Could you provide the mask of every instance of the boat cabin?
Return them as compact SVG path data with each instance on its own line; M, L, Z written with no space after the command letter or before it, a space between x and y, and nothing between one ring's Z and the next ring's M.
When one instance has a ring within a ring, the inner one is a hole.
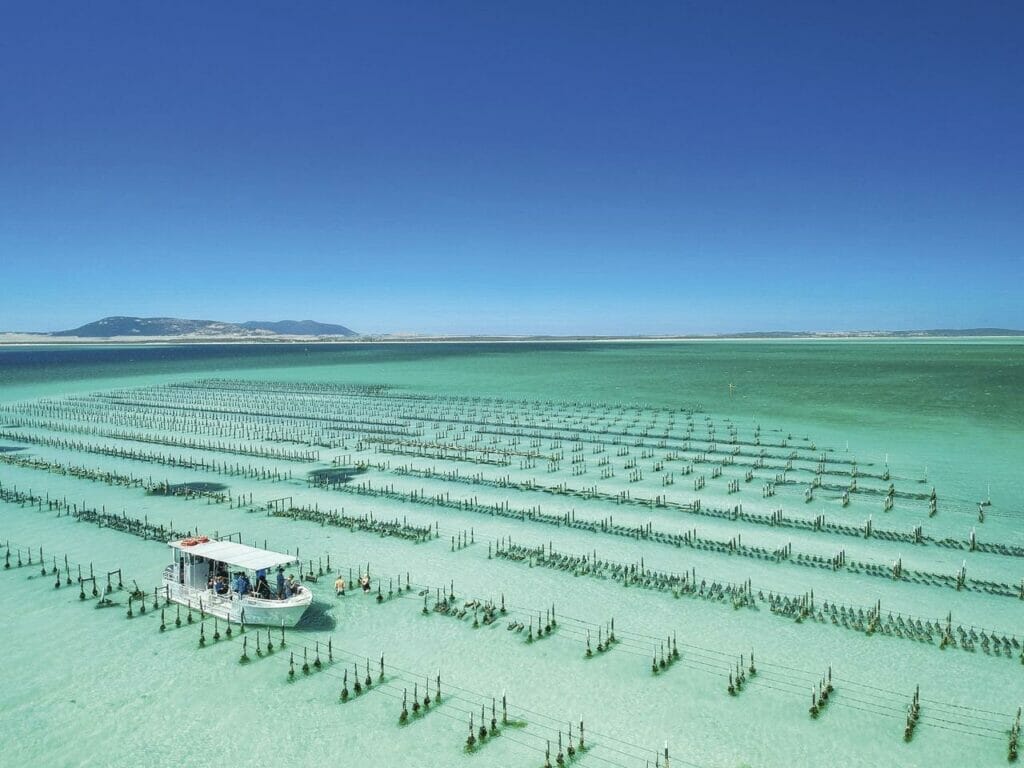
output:
M170 600L226 619L250 623L293 626L313 600L309 587L287 579L284 568L298 563L296 556L253 547L229 540L217 540L200 535L169 542L172 553L172 562L164 571L164 585Z

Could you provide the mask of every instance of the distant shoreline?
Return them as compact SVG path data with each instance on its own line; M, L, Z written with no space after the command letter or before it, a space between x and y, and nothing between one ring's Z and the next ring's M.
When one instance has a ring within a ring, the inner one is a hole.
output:
M301 344L332 345L397 344L566 343L619 343L748 341L760 342L899 341L1024 341L1024 331L998 334L885 332L851 332L845 333L767 334L644 336L410 336L392 335L349 337L264 336L256 337L221 336L101 337L56 337L43 334L0 333L0 347L134 345L167 346L223 344L233 345Z

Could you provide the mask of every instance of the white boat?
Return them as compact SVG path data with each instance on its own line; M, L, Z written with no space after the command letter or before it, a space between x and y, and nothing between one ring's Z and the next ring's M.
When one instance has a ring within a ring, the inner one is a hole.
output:
M295 556L252 547L229 540L215 540L201 536L168 542L173 554L172 563L165 569L163 579L165 592L169 600L234 623L291 627L296 625L312 602L313 596L307 585L301 585L296 593L276 594L276 569L299 563ZM239 574L245 574L253 588L240 594L238 579ZM261 574L266 578L267 587L261 596L255 590ZM221 590L211 587L211 578L223 577Z

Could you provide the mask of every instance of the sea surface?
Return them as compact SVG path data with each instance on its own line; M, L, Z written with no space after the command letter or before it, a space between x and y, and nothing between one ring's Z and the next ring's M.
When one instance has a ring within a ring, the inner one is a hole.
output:
M668 764L706 767L822 765L980 766L1005 764L1024 687L1024 346L1020 339L913 340L66 346L0 348L0 553L12 565L0 574L6 683L0 687L0 764L54 766L220 765L545 766L636 767ZM239 534L243 541L299 555L316 601L281 648L279 631L226 629L197 613L191 625L151 595L170 556L166 542L111 521L114 516L209 535ZM352 579L369 569L373 590L335 596L334 577ZM207 491L177 496L153 492L160 483ZM145 613L128 603L135 585L148 595ZM335 471L331 486L310 483L316 471ZM78 575L95 574L102 602ZM917 695L914 724L907 739L908 711Z

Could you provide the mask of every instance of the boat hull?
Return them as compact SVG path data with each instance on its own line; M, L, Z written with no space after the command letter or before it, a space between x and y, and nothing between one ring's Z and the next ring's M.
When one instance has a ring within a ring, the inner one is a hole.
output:
M240 598L236 595L218 596L210 590L194 590L173 581L164 580L165 593L170 601L234 623L244 622L251 625L259 625L293 627L299 622L312 602L312 593L305 588L300 594L284 600L265 600L248 596Z

